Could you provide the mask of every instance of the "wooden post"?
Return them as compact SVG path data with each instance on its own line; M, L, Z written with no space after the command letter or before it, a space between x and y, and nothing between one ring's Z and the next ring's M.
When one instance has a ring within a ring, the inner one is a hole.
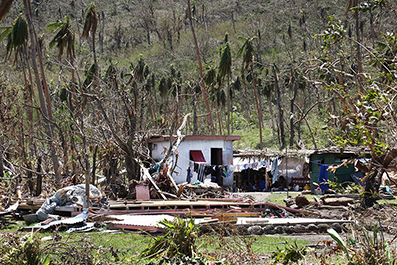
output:
M40 156L38 159L36 172L38 172L37 177L36 189L36 193L35 196L39 196L41 194L42 188L42 174L39 173L41 173L41 169L42 159Z

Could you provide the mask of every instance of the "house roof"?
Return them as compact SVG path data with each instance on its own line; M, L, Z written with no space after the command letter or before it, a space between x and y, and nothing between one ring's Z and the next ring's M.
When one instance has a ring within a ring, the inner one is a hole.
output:
M247 160L254 159L271 159L280 156L284 156L300 158L308 157L309 155L313 153L313 150L303 149L305 150L287 150L279 151L264 149L266 150L234 150L233 157L243 159L249 159Z
M264 149L266 150L234 150L233 156L237 158L246 159L268 159L280 156L297 157L297 158L308 157L314 154L341 154L350 155L369 154L370 150L366 147L345 147L344 149L336 146L315 150L311 149L293 150L285 150L279 151Z
M186 135L184 141L202 140L211 141L219 140L228 141L234 141L239 140L242 138L239 136L234 136L210 135ZM147 141L150 143L161 142L168 141L170 140L170 136L153 136ZM175 136L171 136L175 139L178 138Z
M370 154L370 149L367 147L351 147L347 146L343 148L335 146L333 147L331 147L323 149L316 150L311 154L352 154L356 155L363 154Z

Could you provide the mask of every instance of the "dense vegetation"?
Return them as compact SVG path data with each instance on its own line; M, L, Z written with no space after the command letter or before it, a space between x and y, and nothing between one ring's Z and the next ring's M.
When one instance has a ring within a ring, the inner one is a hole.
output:
M175 133L185 115L191 113L183 133L188 134L240 134L243 138L236 148L319 148L337 144L370 147L376 163L386 166L394 159L395 116L394 112L396 88L395 58L397 51L396 35L392 33L396 22L395 2L386 0L350 1L192 1L104 1L88 4L81 1L1 1L1 4L3 55L1 90L1 144L7 163L19 166L31 174L31 169L43 166L45 172L54 172L56 182L64 175L100 172L108 176L117 176L120 169L126 167L129 180L138 177L137 161L148 160L145 140L149 135Z

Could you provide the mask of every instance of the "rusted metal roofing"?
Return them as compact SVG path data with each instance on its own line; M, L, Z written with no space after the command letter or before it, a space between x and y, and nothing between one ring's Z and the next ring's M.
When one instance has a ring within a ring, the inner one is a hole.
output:
M212 141L216 140L231 141L241 140L241 136L233 136L213 135L186 135L184 141L203 140ZM160 135L162 136L155 136L149 137L151 138L147 140L149 143L160 142L168 141L170 140L170 136ZM175 136L172 137L176 140L178 138Z

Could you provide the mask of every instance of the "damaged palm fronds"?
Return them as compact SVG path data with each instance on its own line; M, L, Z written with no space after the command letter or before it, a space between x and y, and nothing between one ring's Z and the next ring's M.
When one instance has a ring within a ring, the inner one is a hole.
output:
M41 237L36 233L4 233L0 240L0 250L2 254L0 257L0 264L108 264L112 261L120 261L126 258L111 246L102 246L91 240L91 238L82 236L75 238L62 236L58 231L54 231L52 236Z

